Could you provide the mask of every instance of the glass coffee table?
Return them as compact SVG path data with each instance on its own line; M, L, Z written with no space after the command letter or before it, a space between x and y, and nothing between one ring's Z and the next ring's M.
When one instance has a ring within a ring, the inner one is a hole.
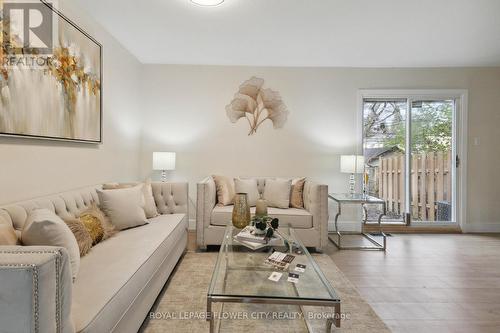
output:
M279 231L287 240L276 246L269 246L253 251L244 246L233 238L240 230L230 225L226 227L224 237L213 273L207 296L207 319L210 323L210 332L216 332L213 303L246 303L292 305L300 306L300 312L304 314L304 306L314 306L331 308L332 312L326 318L326 331L330 332L332 325L340 328L340 299L306 248L296 236L293 229L280 226ZM286 270L280 271L264 264L265 260L274 250L291 254L295 257ZM288 273L299 273L299 279L298 283L288 282ZM279 272L283 273L279 281L275 282L268 279L273 272ZM296 264L302 264L306 266L304 273L295 271ZM311 328L305 315L301 319L305 320L306 327L311 332Z

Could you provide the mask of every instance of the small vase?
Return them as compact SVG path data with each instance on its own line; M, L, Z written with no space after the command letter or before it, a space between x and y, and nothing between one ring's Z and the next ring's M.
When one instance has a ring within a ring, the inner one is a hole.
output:
M251 218L250 211L250 207L247 200L247 193L237 193L234 199L234 203L232 215L232 222L233 226L239 229L243 229L245 227L249 225Z
M262 229L255 228L253 232L255 236L256 235L261 236L266 234L266 229L264 230L260 230Z
M256 217L260 217L267 216L268 214L267 204L266 200L262 199L258 199L256 203L256 208L255 215Z

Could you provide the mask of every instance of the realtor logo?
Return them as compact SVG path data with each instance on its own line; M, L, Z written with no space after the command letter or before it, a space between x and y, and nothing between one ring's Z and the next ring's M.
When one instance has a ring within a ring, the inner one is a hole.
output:
M3 4L3 15L2 19L4 36L3 42L4 49L11 54L47 54L52 53L53 41L53 14L49 4L38 2L20 1L18 2L8 2Z

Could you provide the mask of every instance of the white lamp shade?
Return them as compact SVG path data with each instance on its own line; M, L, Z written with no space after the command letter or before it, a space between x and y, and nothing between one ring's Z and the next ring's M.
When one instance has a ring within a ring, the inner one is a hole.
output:
M153 169L156 170L175 170L176 157L176 153L174 152L153 152Z
M360 155L341 155L340 168L342 173L363 173L364 171L364 156Z

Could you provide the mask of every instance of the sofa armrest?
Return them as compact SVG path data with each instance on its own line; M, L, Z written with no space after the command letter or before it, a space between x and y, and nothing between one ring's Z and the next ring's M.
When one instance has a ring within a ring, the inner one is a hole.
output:
M209 176L201 181L197 185L197 210L196 219L197 241L197 245L203 248L205 247L204 242L204 228L210 226L211 215L212 211L216 204L216 186L213 178Z
M303 196L305 209L313 215L313 228L319 230L320 240L320 247L316 250L321 251L326 247L328 240L328 185L320 184L310 181L306 181L304 185L304 191Z
M72 288L72 278L68 253L64 248L44 246L0 246L0 320L2 332L37 332L41 333L50 332L73 333L74 327L71 316Z
M179 214L184 213L189 218L189 214L188 182L152 182L152 187L153 195L159 214Z

